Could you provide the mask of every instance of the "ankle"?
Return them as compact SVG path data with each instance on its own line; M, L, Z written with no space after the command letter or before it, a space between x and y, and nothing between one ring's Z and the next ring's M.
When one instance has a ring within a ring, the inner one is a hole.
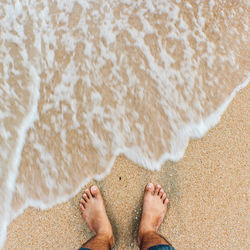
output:
M111 249L113 247L114 243L114 237L112 231L110 232L105 231L103 232L98 232L96 235L96 237L101 238L103 241L108 243Z
M143 234L142 235L149 232L156 232L156 227L151 223L149 223L150 219L149 220L145 219L142 219L139 227L139 234Z
M152 233L156 233L156 230L152 227L141 227L140 225L138 236L138 241L140 246L141 244L141 243L145 237L147 235Z

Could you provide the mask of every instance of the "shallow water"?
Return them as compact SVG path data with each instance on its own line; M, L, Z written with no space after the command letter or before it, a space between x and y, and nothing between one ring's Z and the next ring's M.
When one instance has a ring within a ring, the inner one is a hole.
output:
M30 205L43 208L47 208L72 196L93 177L97 179L103 178L110 170L116 156L122 153L135 162L149 169L159 169L162 163L167 160L176 161L182 157L188 144L189 139L203 136L208 129L215 125L237 91L248 84L248 64L249 58L248 43L247 1L122 1L14 1L1 0L0 5L0 194L2 200L0 210L0 243L4 242L8 223Z

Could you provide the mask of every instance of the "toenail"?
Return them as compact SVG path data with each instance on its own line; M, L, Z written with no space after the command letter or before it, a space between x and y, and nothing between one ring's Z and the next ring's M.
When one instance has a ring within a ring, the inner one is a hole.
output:
M92 186L92 190L95 191L97 190L97 187L96 186Z
M151 184L150 182L147 186L148 188L152 188L153 186L152 182Z
M160 186L161 185L157 184L157 188L160 188Z

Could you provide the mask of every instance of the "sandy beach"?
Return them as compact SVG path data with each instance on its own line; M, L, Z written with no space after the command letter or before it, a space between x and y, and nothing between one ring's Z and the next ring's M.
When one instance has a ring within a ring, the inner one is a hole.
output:
M115 249L137 249L136 236L140 219L144 185L150 181L161 184L166 191L170 200L170 204L167 215L159 231L178 249L248 249L249 233L247 220L248 216L247 209L248 205L247 194L249 182L248 178L249 156L249 98L250 90L249 86L238 93L222 117L221 121L201 139L191 141L183 158L178 163L166 162L159 172L152 172L134 164L123 156L117 158L110 174L102 181L91 181L89 185L96 183L100 188L105 201L108 215L111 221L116 240ZM9 225L7 240L3 249L77 249L92 235L81 217L78 205L81 193L79 193L69 201L45 211L33 208L29 208Z

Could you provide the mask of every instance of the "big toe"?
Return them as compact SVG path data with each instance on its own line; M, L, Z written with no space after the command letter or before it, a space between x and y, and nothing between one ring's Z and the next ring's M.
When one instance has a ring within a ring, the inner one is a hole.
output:
M145 192L148 193L146 192L153 194L154 192L154 185L152 183L148 183L145 188Z
M97 198L101 196L100 191L98 187L94 185L94 186L91 187L90 190L93 197Z

